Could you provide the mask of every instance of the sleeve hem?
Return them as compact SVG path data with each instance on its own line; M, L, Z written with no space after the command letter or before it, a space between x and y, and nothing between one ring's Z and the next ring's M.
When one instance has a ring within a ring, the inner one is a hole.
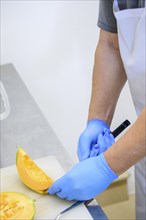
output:
M117 33L117 28L112 28L114 27L109 26L106 24L100 21L99 20L97 24L98 26L98 27L108 32L115 33Z

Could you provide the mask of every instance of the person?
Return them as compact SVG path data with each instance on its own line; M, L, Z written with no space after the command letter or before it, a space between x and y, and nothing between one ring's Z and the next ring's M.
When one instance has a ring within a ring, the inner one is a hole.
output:
M131 1L127 0L100 0L98 25L100 29L100 35L95 54L95 58L93 71L92 90L87 126L80 136L78 144L78 155L80 162L78 163L62 177L55 181L48 191L51 194L57 194L60 198L64 198L68 200L87 200L101 193L120 175L135 164L136 198L136 219L146 219L146 134L146 59L145 49L146 47L146 28L145 24L146 14L146 9L145 0L135 0ZM115 142L110 130L110 126L113 118L118 99L124 85L127 79L138 118L134 123L119 140Z

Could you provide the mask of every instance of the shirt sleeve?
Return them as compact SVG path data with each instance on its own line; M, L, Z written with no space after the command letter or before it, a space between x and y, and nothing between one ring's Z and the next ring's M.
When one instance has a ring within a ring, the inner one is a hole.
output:
M98 23L97 23L100 28L108 32L117 33L117 24L116 19L113 12L113 0L100 0L99 7L99 12Z

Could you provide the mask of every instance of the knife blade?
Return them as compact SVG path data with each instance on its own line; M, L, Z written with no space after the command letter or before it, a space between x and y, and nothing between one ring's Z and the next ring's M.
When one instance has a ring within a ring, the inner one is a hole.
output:
M92 199L85 201L78 201L73 204L61 212L56 216L55 220L58 220L61 216L63 214L66 212L68 212L68 211L73 209L78 206L84 203L86 205L88 205L92 200L93 202L93 197Z

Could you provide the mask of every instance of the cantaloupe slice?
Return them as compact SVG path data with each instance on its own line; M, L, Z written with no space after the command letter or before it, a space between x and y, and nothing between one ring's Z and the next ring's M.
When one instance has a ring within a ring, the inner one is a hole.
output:
M34 162L25 152L22 147L18 147L18 149L16 157L16 164L18 172L19 175L21 179L24 183L24 184L33 190L37 192L42 194L46 193L46 190L53 184L53 180L42 171Z
M35 209L34 200L33 200L26 196L22 194L15 192L1 192L0 195L0 219L3 220L32 220L35 214Z

